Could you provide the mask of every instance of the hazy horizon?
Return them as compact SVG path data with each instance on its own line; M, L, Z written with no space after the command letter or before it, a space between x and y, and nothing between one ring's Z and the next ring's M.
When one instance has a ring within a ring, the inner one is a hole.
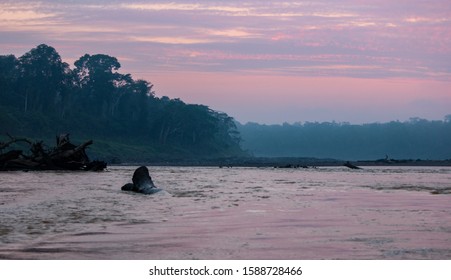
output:
M396 2L390 1L329 1L214 1L202 2L181 0L168 2L87 0L67 3L53 0L33 1L18 0L0 2L0 53L19 56L42 43L55 47L65 61L71 64L84 54L107 54L118 58L122 66L119 72L132 74L134 79L144 79L154 84L155 95L179 98L188 103L203 104L216 110L225 112L241 123L254 122L265 124L275 124L303 122L349 122L355 124L396 121L405 121L415 117L431 120L441 120L450 113L451 103L451 4L445 0Z

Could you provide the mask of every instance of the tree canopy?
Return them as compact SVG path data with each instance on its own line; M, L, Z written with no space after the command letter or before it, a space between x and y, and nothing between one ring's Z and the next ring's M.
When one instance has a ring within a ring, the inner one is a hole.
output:
M239 143L240 139L234 120L225 113L215 111L204 105L186 104L181 100L155 96L152 83L140 79L134 80L130 74L123 74L118 72L121 66L117 58L104 54L84 55L75 61L73 70L67 63L62 61L61 57L53 47L42 44L17 58L13 55L0 55L0 134L8 133L32 137L51 138L61 132L69 132L75 136L106 140L110 146L112 142L132 146L139 146L153 152L148 155L168 156L217 157L243 155Z

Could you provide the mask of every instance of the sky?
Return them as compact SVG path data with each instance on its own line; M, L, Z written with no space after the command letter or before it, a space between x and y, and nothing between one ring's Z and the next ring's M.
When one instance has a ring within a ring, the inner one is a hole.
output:
M152 1L118 0L44 1L0 0L0 54L13 54L19 56L42 43L52 46L59 52L63 60L71 64L85 54L107 54L118 58L122 66L119 72L132 74L134 79L144 79L152 83L157 96L179 98L187 103L204 104L215 110L225 112L241 123L254 122L267 124L324 121L359 123L384 122L395 120L405 121L412 117L441 120L451 112L451 2L447 0L390 0L368 1L363 0L269 1L246 0L236 1Z

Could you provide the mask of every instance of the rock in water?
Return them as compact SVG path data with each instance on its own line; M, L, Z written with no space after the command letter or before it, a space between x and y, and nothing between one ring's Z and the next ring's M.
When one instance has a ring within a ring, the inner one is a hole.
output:
M153 194L162 191L162 189L156 187L152 181L147 168L148 167L142 166L138 168L134 171L133 178L132 177L133 184L129 183L122 186L121 190L126 191L132 191L145 194Z
M359 167L352 164L348 161L344 164L343 165L351 169L363 169Z
M121 190L126 191L133 191L134 185L135 184L129 183L125 184L124 186L122 186Z

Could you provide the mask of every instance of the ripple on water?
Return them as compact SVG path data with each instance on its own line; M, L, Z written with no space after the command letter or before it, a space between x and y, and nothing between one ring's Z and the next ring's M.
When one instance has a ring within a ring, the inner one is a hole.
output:
M288 170L248 168L148 167L156 185L166 190L165 194L145 195L120 191L120 187L130 181L136 166L110 167L109 172L95 173L67 172L7 172L0 175L0 241L2 245L1 258L201 258L342 258L450 258L451 247L449 240L451 210L449 204L451 167L436 170L429 168L378 168L366 167L363 171L351 172L343 168L323 168L303 170ZM421 233L424 248L420 248L408 232Z

